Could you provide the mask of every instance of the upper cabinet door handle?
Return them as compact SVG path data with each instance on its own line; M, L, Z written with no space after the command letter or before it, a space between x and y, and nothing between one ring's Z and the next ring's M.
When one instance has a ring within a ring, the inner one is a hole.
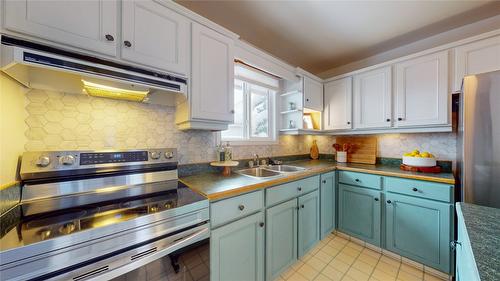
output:
M131 47L132 46L131 42L126 40L125 42L124 40L124 45L127 47Z
M114 37L112 35L108 34L106 34L105 37L107 41L114 41Z
M398 121L402 121L404 119L400 117L399 119L398 117Z
M238 206L239 210L242 210L240 211L244 210L245 206L244 205L240 205Z
M386 121L389 122L392 120L388 118L387 117Z
M235 113L235 110L230 110L230 113L233 114Z

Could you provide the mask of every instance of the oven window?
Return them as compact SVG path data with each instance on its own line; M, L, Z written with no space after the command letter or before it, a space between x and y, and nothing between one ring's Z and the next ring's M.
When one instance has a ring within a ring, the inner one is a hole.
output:
M111 281L134 281L138 280L153 281L206 281L210 280L209 261L209 245L208 241L204 241L204 242L191 245L150 263L126 274L113 279Z

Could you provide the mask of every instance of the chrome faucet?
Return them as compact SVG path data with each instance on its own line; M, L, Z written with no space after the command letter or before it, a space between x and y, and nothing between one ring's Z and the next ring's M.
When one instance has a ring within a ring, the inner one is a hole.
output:
M255 164L257 167L260 166L260 161L259 156L258 154L254 154L254 158L253 160Z

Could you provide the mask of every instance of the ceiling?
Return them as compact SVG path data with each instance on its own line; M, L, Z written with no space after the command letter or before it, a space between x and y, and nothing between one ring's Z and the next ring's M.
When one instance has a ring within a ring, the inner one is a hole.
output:
M178 3L240 35L242 39L293 65L298 66L315 74L423 39L430 36L492 16L500 14L500 2L474 1L240 1L187 1L177 0Z

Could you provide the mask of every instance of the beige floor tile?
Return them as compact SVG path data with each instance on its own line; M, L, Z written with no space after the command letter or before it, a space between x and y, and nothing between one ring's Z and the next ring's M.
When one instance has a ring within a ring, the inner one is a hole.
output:
M323 274L320 274L313 280L318 281L331 281L333 280Z
M366 281L369 279L370 275L359 270L353 267L351 267L346 274L346 276L353 278L354 280L361 281Z
M329 265L330 266L325 267L321 273L329 278L334 281L338 281L341 280L344 275L344 272L342 272Z
M295 271L297 271L304 263L303 261L299 260L298 260L290 267Z
M326 252L322 250L320 251L313 256L321 260L326 263L329 263L334 257L334 256L329 254Z
M360 253L362 251L348 246L345 246L347 247L343 248L341 252L347 253L348 254L354 257L357 257Z
M291 277L295 272L296 271L292 268L289 268L282 273L280 275L283 279L287 279Z
M365 248L362 250L362 254L366 254L378 259L381 257L381 253L380 253L368 248Z
M358 281L358 280L351 278L353 277L348 276L344 276L342 280L343 281Z
M303 276L309 280L314 280L314 278L318 275L319 271L320 270L317 270L308 264L307 263L300 267L296 272Z
M371 276L369 279L369 281L383 281L375 278L375 277Z
M341 252L334 258L340 260L349 265L351 265L354 261L356 258L344 252Z
M350 265L340 260L336 259L335 259L327 266L330 266L339 271L343 273L347 272L348 268L349 270Z
M341 249L329 246L330 245L328 245L324 247L320 250L328 254L333 257L335 257L341 250Z
M351 268L354 268L360 271L369 275L372 273L375 267L375 265L370 265L366 263L365 263L358 259L352 264Z
M399 266L395 266L391 264L388 264L382 261L379 261L375 268L380 270L392 276L396 277L399 270Z
M423 278L423 274L424 274L423 270L420 270L410 265L403 263L402 263L400 267L400 271L404 271L415 276L419 278Z
M357 260L359 260L367 264L374 266L378 263L379 259L372 256L363 252L358 256Z
M308 279L297 272L296 272L291 276L289 276L291 277L285 280L289 281L309 281L309 279Z
M403 281L421 281L423 277L423 274L422 277L418 277L409 273L405 271L400 270L398 274L397 279Z
M372 274L371 277L375 278L382 281L392 281L396 279L396 275L391 275L381 270L376 268Z
M327 262L325 262L317 257L314 256L310 258L306 263L307 264L314 268L315 270L320 271L327 265Z
M351 241L347 243L346 246L354 249L358 251L364 250L363 249L364 247L358 243L356 243Z
M380 262L382 262L398 267L400 266L401 262L399 261L383 255L382 257L381 255Z
M284 279L279 276L279 278L278 276L275 280L274 278L274 281L285 281L285 279Z
M444 280L433 275L426 273L424 273L424 280L427 281L441 281Z

